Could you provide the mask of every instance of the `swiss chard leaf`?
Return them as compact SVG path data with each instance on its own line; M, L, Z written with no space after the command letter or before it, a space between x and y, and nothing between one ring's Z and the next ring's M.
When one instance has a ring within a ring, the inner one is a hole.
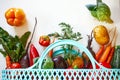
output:
M6 42L13 41L13 37L12 36L8 34L9 33L0 27L0 38L4 40ZM0 39L0 44L2 44L1 40Z
M1 52L4 57L8 54L6 52L1 49L0 50L0 54Z
M24 47L25 47L28 39L31 33L29 30L28 32L24 33L20 39Z
M10 52L9 47L8 47L6 42L1 38L0 39L1 43L5 51L5 52L9 54Z
M0 37L7 36L9 36L8 32L3 29L0 27Z

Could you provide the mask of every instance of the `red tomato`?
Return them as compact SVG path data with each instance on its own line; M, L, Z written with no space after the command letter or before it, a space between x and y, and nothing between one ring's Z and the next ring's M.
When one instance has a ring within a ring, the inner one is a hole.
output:
M41 36L40 36L39 40L39 44L45 47L48 47L46 46L50 45L50 40L49 36L45 35Z
M11 64L11 68L14 69L21 68L21 67L20 63L16 62Z
M72 66L70 66L66 69L73 69Z

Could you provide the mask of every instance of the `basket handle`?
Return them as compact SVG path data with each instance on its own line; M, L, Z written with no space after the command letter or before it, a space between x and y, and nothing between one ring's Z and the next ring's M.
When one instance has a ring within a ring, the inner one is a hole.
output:
M74 41L74 40L67 40L67 39L66 40L58 40L55 42L49 45L43 52L40 58L38 60L34 65L30 67L29 69L31 68L34 68L35 66L39 64L39 69L41 69L41 65L42 65L43 60L50 50L58 46L60 46L60 45L69 44L69 45L72 45L78 47L78 49L83 50L89 58L93 67L93 69L96 69L96 64L98 64L98 66L100 66L100 68L105 68L98 63L97 62L93 57L87 48L83 46L82 44L79 43L77 41ZM96 63L96 64L95 64Z

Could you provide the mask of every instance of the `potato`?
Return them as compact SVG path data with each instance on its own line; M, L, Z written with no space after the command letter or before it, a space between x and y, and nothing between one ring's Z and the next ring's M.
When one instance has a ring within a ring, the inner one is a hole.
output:
M105 44L109 43L110 38L107 30L105 26L101 25L96 26L93 30L93 34L95 39L98 44L103 45L107 45Z

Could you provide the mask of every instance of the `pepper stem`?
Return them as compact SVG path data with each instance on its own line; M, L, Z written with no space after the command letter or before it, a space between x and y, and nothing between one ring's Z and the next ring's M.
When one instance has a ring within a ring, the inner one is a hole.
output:
M103 1L101 0L96 0L97 5L98 7L98 3Z

